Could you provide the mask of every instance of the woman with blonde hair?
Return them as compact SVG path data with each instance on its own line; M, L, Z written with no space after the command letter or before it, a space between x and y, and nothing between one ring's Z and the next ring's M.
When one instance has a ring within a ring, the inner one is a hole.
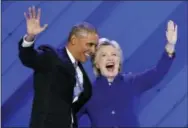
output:
M78 114L79 119L84 113L88 115L90 119L92 127L139 127L138 119L134 109L134 101L135 97L150 89L160 82L167 73L173 61L176 42L177 40L177 25L174 25L173 21L169 21L168 23L166 35L168 41L166 45L165 50L162 56L157 65L153 68L141 73L135 74L127 74L121 73L121 66L123 62L122 52L120 47L116 41L108 40L110 39L104 38L100 39L97 48L97 50L93 59L93 66L94 72L97 77L93 84L93 94L91 98Z

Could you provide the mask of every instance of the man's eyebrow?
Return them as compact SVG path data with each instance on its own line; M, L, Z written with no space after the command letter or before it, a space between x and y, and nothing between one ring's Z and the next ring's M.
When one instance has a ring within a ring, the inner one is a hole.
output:
M93 41L89 41L88 43L96 44L95 43L97 42Z
M88 44L93 45L97 45L97 43L95 42L88 42Z

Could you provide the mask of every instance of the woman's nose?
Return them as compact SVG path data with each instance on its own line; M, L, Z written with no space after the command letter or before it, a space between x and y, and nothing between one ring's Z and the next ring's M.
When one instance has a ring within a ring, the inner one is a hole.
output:
M107 60L112 61L114 59L112 57L108 57Z

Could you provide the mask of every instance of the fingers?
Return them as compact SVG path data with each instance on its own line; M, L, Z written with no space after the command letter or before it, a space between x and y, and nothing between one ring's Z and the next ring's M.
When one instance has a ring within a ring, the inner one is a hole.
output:
M41 10L42 9L38 8L37 17L36 16L37 20L40 20L41 14Z
M30 20L32 17L32 11L30 6L28 9L28 14Z
M48 26L48 24L44 24L43 28L47 28Z
M32 14L31 7L28 8L28 13L24 12L24 16L26 19L27 20L31 19L32 18Z
M166 37L169 43L174 44L176 44L177 38L177 34L178 28L177 24L176 24L171 20L170 20L167 25Z
M29 18L29 17L26 12L24 12L24 16L27 21Z
M178 26L176 24L175 27L175 31L177 35L178 30Z
M167 25L167 31L176 31L177 29L177 25L175 25L175 23L171 20L170 19Z
M42 31L44 31L48 26L48 24L44 24L43 28L42 26Z
M176 25L171 19L168 23L167 27L167 31L174 31L177 35L178 29L177 23Z
M38 8L38 12L36 14L36 11L35 6L30 7L28 9L28 13L24 12L24 16L27 20L30 19L35 19L39 20L41 16L41 10L42 9Z
M32 18L36 18L36 13L35 6L33 6L31 12L32 10Z

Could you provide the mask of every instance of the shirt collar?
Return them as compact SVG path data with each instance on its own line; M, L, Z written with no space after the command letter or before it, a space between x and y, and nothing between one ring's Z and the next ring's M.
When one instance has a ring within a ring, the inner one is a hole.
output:
M68 49L67 47L66 49L67 53L72 63L75 64L76 62L75 58L73 56L69 50Z

